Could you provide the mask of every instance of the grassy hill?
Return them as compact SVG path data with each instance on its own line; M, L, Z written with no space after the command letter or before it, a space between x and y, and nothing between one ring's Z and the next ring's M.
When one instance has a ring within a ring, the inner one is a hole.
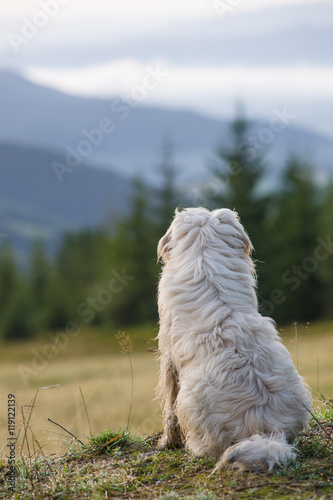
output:
M333 490L333 458L332 436L333 420L332 399L333 387L332 376L333 322L322 322L311 325L292 325L282 331L283 338L300 372L309 382L313 391L316 408L311 428L299 438L299 456L297 462L285 468L276 468L270 475L237 472L228 470L211 475L214 465L211 460L195 458L184 450L175 450L160 452L156 449L156 440L161 427L160 405L158 401L153 401L158 372L155 352L156 325L147 325L129 330L120 338L116 332L86 331L66 343L61 335L52 353L51 338L25 343L1 345L0 357L1 363L0 385L3 403L0 410L2 453L0 465L0 496L6 492L4 480L8 467L6 458L7 428L7 394L14 393L17 404L16 428L20 435L16 445L18 499L51 498L57 499L74 498L192 498L198 500L221 498L284 498L292 499L329 498ZM133 352L122 353L126 341L126 333L135 348ZM22 441L26 428L28 441ZM325 403L320 393L326 397ZM46 355L52 358L47 362Z
M19 496L12 496L24 500L49 498L56 499L77 499L92 498L96 500L108 498L158 499L169 500L185 498L194 500L241 499L251 499L255 498L300 500L319 498L323 500L332 498L333 484L333 439L329 435L333 422L333 406L326 413L313 418L310 429L299 437L297 444L299 451L297 461L284 467L275 467L271 473L259 472L243 472L230 469L214 471L214 462L210 459L199 459L184 450L171 450L160 452L156 449L157 436L152 436L146 439L138 438L123 430L107 431L91 438L87 445L74 448L62 457L43 457L41 449L38 458L19 460L16 486ZM6 468L0 466L0 490L10 498L2 484Z

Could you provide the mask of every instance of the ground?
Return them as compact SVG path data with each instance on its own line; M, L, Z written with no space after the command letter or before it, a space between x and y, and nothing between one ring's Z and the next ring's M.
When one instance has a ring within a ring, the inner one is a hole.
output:
M6 473L9 467L3 463L0 468L0 494L5 498L19 498L23 500L51 498L57 500L92 498L96 500L109 498L126 499L160 499L167 500L184 498L199 500L228 499L293 499L297 500L317 498L323 500L333 499L333 407L331 401L326 401L327 410L313 415L310 429L299 437L297 444L298 454L297 460L284 467L276 466L269 475L267 471L243 472L230 469L214 472L214 461L210 459L199 459L183 449L162 451L157 450L157 435L144 439L135 437L126 430L106 431L96 436L92 436L86 445L76 445L62 457L44 457L42 451L38 450L35 457L18 457L15 482L15 491L12 495L6 486Z
M277 467L268 475L264 470L255 474L228 469L213 474L214 462L209 459L198 459L183 449L158 452L156 443L161 424L159 401L153 401L158 372L153 337L157 334L153 327L147 327L129 332L134 344L134 352L127 348L127 333L119 337L90 332L70 341L33 375L25 382L18 370L19 365L34 369L38 366L33 360L37 353L49 352L49 340L37 339L29 343L0 346L1 371L0 376L0 435L2 445L0 449L0 498L25 500L50 498L56 500L76 499L135 498L163 499L184 498L200 500L266 498L277 499L333 499L333 448L332 369L333 323L322 323L303 327L294 324L282 334L300 372L310 383L315 397L315 406L310 429L298 438L298 461L283 468ZM9 394L14 394L16 402L15 433L19 437L15 444L14 494L8 488L9 429L8 422ZM123 353L119 354L119 343Z

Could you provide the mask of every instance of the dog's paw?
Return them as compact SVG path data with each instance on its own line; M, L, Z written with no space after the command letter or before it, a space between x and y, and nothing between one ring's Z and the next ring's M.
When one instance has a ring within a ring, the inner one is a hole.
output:
M157 444L157 448L162 451L168 448L170 448L169 440L167 435L162 435L162 436L159 440Z
M166 433L162 435L157 444L157 448L162 451L163 450L173 448L179 448L183 446L182 440L180 435L177 433L170 435Z

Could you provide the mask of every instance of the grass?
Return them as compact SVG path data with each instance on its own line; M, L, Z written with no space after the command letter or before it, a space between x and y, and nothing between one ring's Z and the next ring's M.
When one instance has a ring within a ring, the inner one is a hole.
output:
M60 457L44 457L40 455L34 459L20 458L17 464L16 493L11 497L25 500L51 498L55 500L92 498L96 500L110 498L162 499L167 500L184 498L196 500L229 499L304 499L317 498L323 500L332 498L333 490L333 408L330 402L326 401L326 410L313 416L309 431L300 435L297 445L298 449L297 461L285 467L276 467L270 474L243 472L228 469L212 474L214 463L212 459L199 459L184 450L175 450L161 451L156 450L157 434L146 439L138 437L125 430L108 430L91 437L85 445L77 446ZM4 485L6 466L0 465L0 492L6 498L11 498Z
M125 332L131 335L134 351L131 355L132 371L130 367L129 353L121 354L117 333L108 337L92 332L86 332L76 338L72 339L65 349L49 362L44 375L42 370L28 377L26 386L18 371L18 367L23 366L30 369L34 353L42 353L46 343L41 339L26 343L0 345L1 368L0 375L0 392L2 400L0 407L0 450L7 437L6 421L7 417L6 395L13 392L16 396L18 414L16 418L18 427L22 425L21 407L26 414L38 386L49 388L39 391L31 422L35 434L46 453L65 452L72 439L58 427L47 420L49 418L65 427L85 443L91 432L98 433L107 428L127 427L129 416L129 409L132 403L133 410L130 416L130 425L141 434L151 434L161 427L160 404L153 400L157 379L158 367L153 349L154 343L151 339L157 334L150 324L144 329L129 330Z
M285 344L292 356L294 364L300 373L308 382L312 390L314 398L314 406L321 405L321 394L325 394L328 397L333 397L332 357L333 349L333 322L323 321L312 324L300 325L291 325L287 328L282 329L280 333ZM297 330L297 340L296 342L295 327Z
M276 468L269 476L227 470L211 476L214 464L211 460L196 458L183 450L157 451L156 442L161 423L159 403L153 400L158 368L153 351L155 344L151 339L157 334L152 325L129 331L119 336L101 334L96 331L84 332L75 338L25 385L17 370L20 363L30 368L33 352L41 353L46 341L38 338L35 342L0 346L0 359L2 366L0 381L2 404L0 408L0 444L5 443L0 458L0 498L10 498L4 482L8 465L6 460L7 420L7 393L16 394L17 406L16 425L21 433L17 442L17 494L11 498L32 499L47 498L59 499L94 498L192 498L198 500L221 498L286 498L290 499L333 498L333 410L331 400L322 401L320 394L333 395L332 369L333 323L322 323L297 327L297 342L295 342L295 325L283 330L282 336L300 372L310 383L316 398L316 406L321 407L313 415L310 429L298 439L298 461L285 468ZM29 449L26 442L22 449L22 439L26 428ZM128 343L129 333L134 346ZM119 341L123 353L119 353ZM30 405L35 397L34 408Z
M51 387L39 390L31 421L33 431L47 453L64 452L72 442L71 437L46 419L50 418L62 425L85 443L91 432L97 434L108 428L127 427L131 397L132 376L127 355L100 355L92 354L81 359L59 359L50 362L41 384L42 387ZM130 425L141 434L150 435L161 427L160 406L158 401L153 401L157 379L158 366L154 354L144 352L132 356L134 380L132 407ZM25 414L30 411L29 406L34 397L38 380L27 387L21 382L16 370L16 364L12 362L6 365L2 365L0 379L0 392L2 400L0 407L0 450L7 437L6 421L7 417L6 395L12 391L16 396L18 414L16 417L17 427L22 426L21 406ZM85 410L84 401L86 406L87 414Z

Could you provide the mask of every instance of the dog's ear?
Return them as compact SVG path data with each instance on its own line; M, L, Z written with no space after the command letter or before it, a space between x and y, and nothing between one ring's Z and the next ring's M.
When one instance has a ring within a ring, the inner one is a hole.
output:
M171 228L169 228L167 232L159 241L157 249L157 253L158 261L163 260L161 261L166 262L168 259L168 255L171 249Z
M158 259L166 262L170 257L171 250L178 248L179 251L184 253L193 248L195 244L201 247L205 242L206 230L209 226L209 221L211 217L211 212L202 207L193 207L191 208L186 208L182 210L176 209L174 218L167 232L160 240L158 244Z
M161 261L165 263L169 258L169 253L171 249L171 242L172 230L174 223L174 221L179 213L180 213L178 208L176 208L175 211L175 215L173 220L165 235L160 239L158 245L157 249L157 253L158 261L163 260Z
M246 254L250 255L253 249L251 241L248 235L240 222L238 214L234 211L227 209L219 209L212 212L212 215L218 219L221 224L226 224L232 227L233 229L231 236L235 238L240 242Z

